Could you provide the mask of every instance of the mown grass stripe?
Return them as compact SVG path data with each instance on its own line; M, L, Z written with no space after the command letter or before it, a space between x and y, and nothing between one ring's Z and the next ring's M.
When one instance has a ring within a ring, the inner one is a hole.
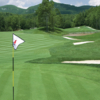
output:
M14 94L15 98L16 98L18 89L20 88L18 88L19 84L20 75L22 72L22 70L20 66L16 64L14 64L18 66L15 66L15 69L14 74L15 72L14 77ZM24 83L23 82L23 84L24 84ZM15 100L16 100L16 99L15 99Z
M10 75L7 82L6 82L4 90L3 89L2 94L0 100L13 100L12 93L13 92L12 89L12 75ZM0 89L1 89L1 88L0 87Z
M1 97L2 96L5 89L6 85L9 85L7 83L9 79L9 78L12 74L10 69L5 70L7 71L3 71L5 72L1 75L0 80L0 99ZM11 82L12 82L12 81L11 80ZM11 84L12 86L12 83Z
M58 90L62 98L62 100L79 100L77 96L76 97L75 92L72 87L71 87L69 82L67 81L65 77L57 74L58 75L52 75L54 76L54 80L56 84Z
M31 100L47 100L47 97L45 89L42 78L41 73L41 71L38 65L35 65L31 66L35 68L31 71L31 85L32 89L31 87L32 94L31 98L33 99Z
M90 80L86 81L88 80L81 81L80 79L80 82L84 88L88 91L89 95L95 100L100 100L100 83L95 82ZM91 86L90 84L91 82Z
M42 78L45 88L47 96L47 100L62 100L62 99L56 86L56 84L52 75L47 73L42 73Z
M66 79L70 85L72 87L76 95L79 98L79 100L94 100L94 98L90 94L85 87L83 87L80 81L81 81L74 77L74 78L66 78ZM75 78L75 79L74 78Z
M20 75L18 83L18 85L17 89L18 87L17 92L15 99L18 100L30 100L31 93L30 89L31 91L30 80L30 70L26 70L26 68L24 71L24 68ZM19 71L20 71L20 70L19 69Z
M5 71L5 69L0 68L0 78Z

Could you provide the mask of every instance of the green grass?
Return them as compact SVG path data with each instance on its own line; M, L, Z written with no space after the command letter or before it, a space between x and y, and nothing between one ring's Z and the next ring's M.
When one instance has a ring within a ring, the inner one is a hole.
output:
M82 41L86 41L84 40L89 41L96 41L100 40L100 31L99 33L91 34L92 35L79 36L72 36L70 37L81 39Z
M87 32L100 32L99 30L94 30L92 28L88 28L88 26L79 26L79 27L75 27L75 28L67 28L67 29L64 29L64 33L68 34L67 33L85 33L85 32L87 33ZM80 27L80 28L79 27Z
M98 38L93 39L97 42L94 43L81 45L79 46L74 46L72 43L75 41L68 40L63 38L62 36L50 34L37 29L33 29L35 30L26 30L14 32L0 32L0 100L12 100L12 33L14 33L20 37L25 40L25 43L19 45L18 49L14 51L15 65L15 100L99 100L100 98L99 93L100 95L100 69L99 65L86 65L62 64L61 61L64 60L68 60L89 59L99 59L99 49L100 51L99 44L100 44L98 36L94 36ZM83 40L87 40L84 36Z

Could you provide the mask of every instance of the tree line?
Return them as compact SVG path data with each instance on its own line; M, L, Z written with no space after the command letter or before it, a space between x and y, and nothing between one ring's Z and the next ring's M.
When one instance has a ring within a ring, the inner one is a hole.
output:
M56 27L59 28L69 28L78 26L82 26L85 25L90 26L97 29L100 29L100 6L95 7L91 7L90 9L85 11L78 14L61 14L59 10L58 9L54 7L54 2L51 0L52 1L46 0L42 0L42 2L39 6L35 13L31 14L22 14L22 15L7 13L0 13L0 31L15 31L21 29L28 29L38 27L43 27L47 30L45 31L54 31Z
M55 27L62 28L67 28L71 27L71 24L74 17L74 15L70 15L66 14L67 15L62 15L59 10L54 7L54 2L51 0L52 1L47 0L43 0L41 4L39 6L36 12L37 13L29 14L23 14L21 15L9 13L0 13L0 31L13 31L21 29L28 29L38 27L44 27L46 30L47 31L51 30L54 31Z
M95 6L97 7L91 7L90 9L80 13L76 15L74 19L73 18L74 26L83 26L84 25L92 27L96 29L100 29L100 6Z
M50 31L48 30L54 31L55 27L62 28L68 28L72 27L72 23L73 19L75 16L76 15L70 15L66 14L62 15L58 9L54 7L54 3L53 0L49 1L50 0L42 0L42 2L39 6L36 12L38 19L38 27L45 27L47 32L48 31Z
M35 20L34 14L24 15L20 15L8 13L0 13L1 17L0 15L0 31L13 31L21 29L28 29L35 26L36 18Z

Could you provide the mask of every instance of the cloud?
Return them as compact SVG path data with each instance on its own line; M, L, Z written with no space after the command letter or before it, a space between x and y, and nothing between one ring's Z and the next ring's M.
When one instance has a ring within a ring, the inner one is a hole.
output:
M100 5L100 0L89 0L89 4L94 6L99 5Z
M24 8L25 2L24 2L20 0L13 1L15 0L11 0L7 3L10 4L15 5L21 8Z
M55 2L60 3L60 0L52 0Z
M27 9L28 7L36 5L41 3L43 1L41 0L0 0L0 6L4 5L8 5L6 4L10 5L14 5L21 8ZM54 0L52 1L60 3L60 0Z
M42 0L15 0L17 1L13 0L8 0L10 1L6 4L11 4L16 6L22 8L26 9L27 8L30 6L36 5L42 2Z
M0 6L6 5L9 1L10 0L0 0Z
M82 2L78 2L75 6L78 6L76 7L81 6L84 4Z

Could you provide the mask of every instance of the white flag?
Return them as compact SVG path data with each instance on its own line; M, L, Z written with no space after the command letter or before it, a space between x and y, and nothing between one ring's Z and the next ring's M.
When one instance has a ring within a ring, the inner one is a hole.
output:
M17 49L18 45L24 42L24 40L23 40L17 36L13 34L13 46L15 50Z

